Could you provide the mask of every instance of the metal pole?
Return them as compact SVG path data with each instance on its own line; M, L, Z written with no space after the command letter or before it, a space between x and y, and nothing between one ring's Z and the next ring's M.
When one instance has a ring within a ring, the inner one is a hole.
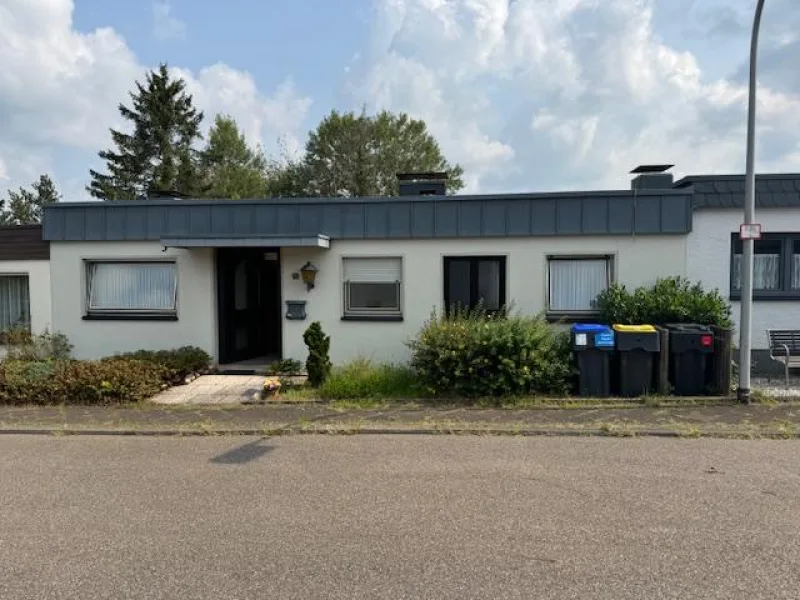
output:
M754 239L742 239L743 247L740 328L740 378L737 396L740 402L749 403L751 399L750 381L751 377L751 342L753 291L753 261ZM756 8L751 38L749 80L745 188L744 211L744 224L749 225L754 223L755 215L755 179L754 168L756 103L757 45L764 0L758 0Z

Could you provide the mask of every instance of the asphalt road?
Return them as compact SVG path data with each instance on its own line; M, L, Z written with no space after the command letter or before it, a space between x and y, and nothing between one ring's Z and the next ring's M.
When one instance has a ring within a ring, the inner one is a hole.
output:
M800 598L800 442L766 441L415 436L290 437L267 440L240 437L161 438L0 436L0 599L91 599L106 598L165 599L392 598L637 598Z

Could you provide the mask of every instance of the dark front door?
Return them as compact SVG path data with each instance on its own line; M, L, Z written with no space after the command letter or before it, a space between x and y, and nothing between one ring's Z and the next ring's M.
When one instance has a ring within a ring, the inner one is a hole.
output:
M281 350L280 287L280 270L279 251L271 249L221 249L217 251L219 345L220 363L236 362L264 356L277 357Z

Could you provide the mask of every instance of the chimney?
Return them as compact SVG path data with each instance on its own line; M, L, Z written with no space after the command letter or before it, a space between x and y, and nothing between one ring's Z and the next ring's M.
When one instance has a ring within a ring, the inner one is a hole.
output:
M426 172L424 173L398 173L397 176L400 196L433 195L446 195L446 187L447 173L443 172Z
M639 165L629 173L638 175L631 180L631 190L656 190L671 189L673 185L673 175L666 172L675 165Z

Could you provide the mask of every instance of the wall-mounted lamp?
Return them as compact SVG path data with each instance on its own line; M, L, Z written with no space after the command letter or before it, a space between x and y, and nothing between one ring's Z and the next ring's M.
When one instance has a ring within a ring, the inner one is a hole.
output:
M314 289L316 275L318 271L318 268L308 261L300 270L302 280L306 285L308 290Z

